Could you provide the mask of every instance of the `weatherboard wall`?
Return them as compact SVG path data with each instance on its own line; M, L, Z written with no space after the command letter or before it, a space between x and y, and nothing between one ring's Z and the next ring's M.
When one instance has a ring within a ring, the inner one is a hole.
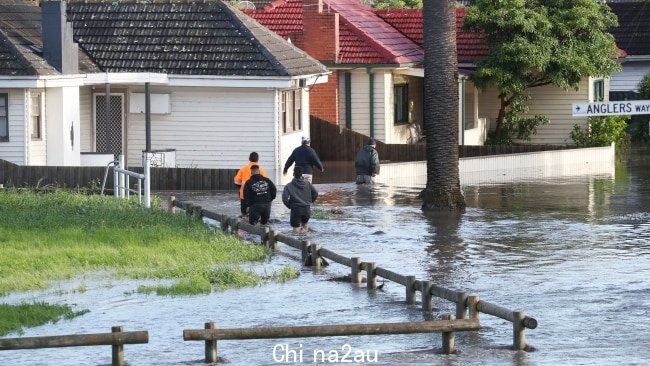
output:
M9 141L0 141L0 159L6 160L15 164L24 165L26 158L26 149L25 144L26 134L25 125L26 105L25 100L27 92L23 89L0 89L0 94L8 94L8 127Z

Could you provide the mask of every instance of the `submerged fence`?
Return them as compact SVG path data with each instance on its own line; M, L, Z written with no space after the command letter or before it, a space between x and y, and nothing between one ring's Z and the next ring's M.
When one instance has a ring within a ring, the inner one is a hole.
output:
M261 243L273 249L277 249L277 243L283 243L301 251L302 263L319 270L326 259L350 268L351 284L360 285L363 281L363 272L366 272L366 285L369 291L377 288L377 278L381 277L400 284L405 287L405 303L414 305L416 301L416 292L421 292L422 296L421 302L423 311L432 311L432 297L438 297L455 303L456 309L455 319L468 319L480 322L480 313L491 315L511 322L513 327L512 347L516 350L528 350L525 337L525 329L535 329L538 324L536 319L528 316L522 310L512 310L480 299L478 295L447 289L437 285L428 280L419 280L414 276L400 274L379 266L374 262L365 262L359 257L347 258L308 240L299 240L294 237L285 235L267 227L254 226L241 221L236 217L213 212L191 203L178 201L173 196L169 198L168 208L171 212L175 212L177 208L181 208L188 214L200 218L205 217L218 221L222 230L227 233L237 233L238 229L259 236ZM218 332L209 332L203 334L212 334L214 338Z

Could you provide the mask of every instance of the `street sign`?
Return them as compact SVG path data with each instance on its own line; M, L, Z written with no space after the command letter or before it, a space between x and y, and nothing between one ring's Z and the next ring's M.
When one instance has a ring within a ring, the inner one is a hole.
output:
M572 115L575 117L598 116L615 115L627 115L650 114L650 100L637 100L633 101L598 102L588 103L572 103Z

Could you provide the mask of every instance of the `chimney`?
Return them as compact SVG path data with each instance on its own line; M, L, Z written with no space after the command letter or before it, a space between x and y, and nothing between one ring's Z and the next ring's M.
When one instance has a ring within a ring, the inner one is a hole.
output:
M74 74L78 73L78 46L73 40L73 33L72 24L67 22L65 1L43 1L41 5L42 38L43 46L43 54L46 61L63 74Z
M340 47L339 40L339 14L330 9L328 4L323 4L323 0L304 0L303 5L303 19L304 37L303 50L316 59L322 62L329 62L333 63L337 62Z

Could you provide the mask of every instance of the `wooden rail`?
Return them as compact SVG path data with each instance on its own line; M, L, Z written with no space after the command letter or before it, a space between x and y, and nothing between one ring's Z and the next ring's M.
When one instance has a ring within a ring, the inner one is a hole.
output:
M0 350L10 350L29 349L46 348L69 347L87 346L112 345L112 365L117 366L121 366L125 365L123 348L125 344L139 344L148 343L148 331L142 331L123 332L123 326L114 326L111 333L80 334L70 335L53 336L10 338L0 338Z
M427 311L432 311L431 297L433 296L447 300L456 304L456 311L455 318L460 319L466 319L469 310L470 319L479 319L479 312L495 316L513 323L513 348L517 350L527 350L524 329L535 329L538 324L536 319L525 315L524 311L518 310L514 311L479 299L478 295L469 295L465 292L451 290L434 284L430 281L417 280L414 276L406 276L378 266L373 262L364 262L358 257L348 258L340 255L330 250L323 248L318 244L288 236L269 229L250 225L239 221L236 217L227 217L221 214L199 209L201 215L220 221L222 230L231 233L241 229L260 236L262 243L275 249L275 243L281 242L302 251L302 264L308 263L316 269L320 268L321 258L327 258L334 262L350 268L351 283L358 285L362 283L362 271L366 271L366 281L368 290L376 289L378 276L405 286L406 304L416 304L416 292L422 292L422 310ZM186 209L188 213L192 213L195 206L187 203L178 201L172 196L169 200L169 208L173 211L175 207Z
M431 333L443 333L443 353L449 354L454 353L454 331L472 331L479 330L480 326L478 319L471 319L455 320L453 316L445 315L444 320L417 322L358 324L342 324L307 326L277 327L238 328L226 329L218 329L214 322L205 323L204 329L184 329L183 334L184 341L205 341L205 363L217 362L217 340L269 339L338 336L396 334Z

